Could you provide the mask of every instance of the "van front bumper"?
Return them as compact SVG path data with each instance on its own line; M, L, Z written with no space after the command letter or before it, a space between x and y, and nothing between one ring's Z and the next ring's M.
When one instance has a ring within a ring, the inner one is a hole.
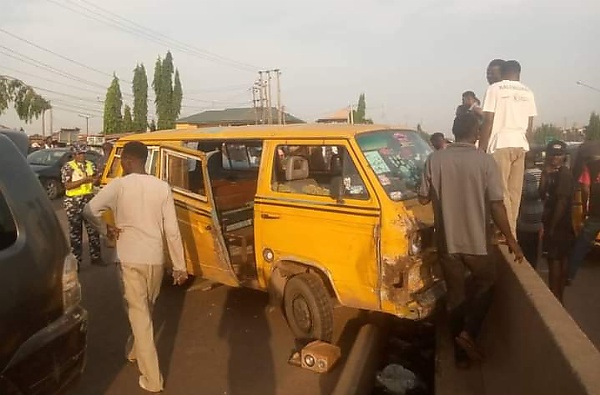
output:
M85 365L87 338L88 313L80 306L76 306L68 311L32 336L21 346L0 376L0 394L54 394L62 390L69 384L79 377Z
M433 314L441 303L446 293L445 281L437 279L430 286L411 295L413 300L407 304L409 313L401 317L414 320L420 320L425 319L433 315Z

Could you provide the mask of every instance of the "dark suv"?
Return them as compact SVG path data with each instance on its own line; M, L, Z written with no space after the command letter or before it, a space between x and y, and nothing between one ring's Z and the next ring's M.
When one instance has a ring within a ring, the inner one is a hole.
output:
M81 290L77 273L77 262L70 253L67 240L51 204L35 175L27 164L24 155L11 140L20 143L25 134L0 131L0 394L56 394L81 374L85 360L87 329L87 312L80 306Z
M64 191L61 179L61 168L67 162L73 159L73 154L70 148L50 148L36 151L28 155L27 160L32 170L36 173L48 196L51 200L59 197ZM94 162L99 170L103 159L102 155L94 151L89 151L85 154L87 160Z

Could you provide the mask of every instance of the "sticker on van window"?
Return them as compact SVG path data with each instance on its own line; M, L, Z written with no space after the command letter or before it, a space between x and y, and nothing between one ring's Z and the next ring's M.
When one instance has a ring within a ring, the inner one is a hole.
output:
M386 186L391 185L391 181L386 175L380 174L382 175L378 175L378 177L380 181L382 186Z
M364 155L376 174L381 174L390 172L389 168L381 156L379 152L375 151L369 151L364 153Z

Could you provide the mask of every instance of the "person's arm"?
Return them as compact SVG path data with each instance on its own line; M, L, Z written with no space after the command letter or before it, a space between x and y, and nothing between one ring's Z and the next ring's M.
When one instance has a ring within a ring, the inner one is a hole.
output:
M188 276L185 262L183 245L176 214L175 206L171 191L169 186L167 195L162 208L164 234L173 266L173 273L174 283L181 285L186 281Z
M492 84L486 91L482 109L483 115L483 123L480 132L479 145L479 149L485 152L487 152L491 135L494 120L494 116L496 109L497 100L496 95L496 87Z
M425 205L431 202L431 172L430 157L426 161L421 179L421 183L418 194L418 200L420 204Z
M581 194L582 204L583 218L587 218L589 210L589 206L590 186L588 185L583 185L582 183L581 188Z
M108 235L108 231L107 224L102 219L102 213L108 210L114 210L117 200L118 180L114 180L105 187L84 207L83 214L86 219L95 227L96 227L103 236L109 236L116 238L119 236L113 233L118 233L118 229L111 230L112 234Z
M61 169L61 180L64 186L65 190L69 190L79 188L81 185L89 183L93 181L93 177L89 177L87 176L80 180L72 181L73 169L66 163Z
M509 222L505 206L503 201L490 201L491 211L491 215L494 222L500 231L506 238L508 246L515 256L515 261L520 263L524 257L523 253L510 228Z
M581 199L583 215L583 219L587 217L589 208L589 201L591 180L590 176L589 169L585 164L578 180L581 188Z

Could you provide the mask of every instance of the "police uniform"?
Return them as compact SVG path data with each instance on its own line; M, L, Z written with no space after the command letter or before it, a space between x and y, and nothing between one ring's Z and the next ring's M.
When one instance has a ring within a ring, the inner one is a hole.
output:
M72 252L77 259L79 265L81 265L82 259L83 229L84 222L87 231L90 250L91 264L102 265L101 256L100 238L98 232L83 216L83 210L86 204L94 197L93 192L93 183L87 183L73 189L65 189L64 207L68 218L70 242ZM61 176L63 185L69 182L75 182L89 176L93 176L97 174L97 170L94 163L87 160L83 163L78 162L74 159L66 163L61 169ZM86 148L75 148L75 152L85 152Z

